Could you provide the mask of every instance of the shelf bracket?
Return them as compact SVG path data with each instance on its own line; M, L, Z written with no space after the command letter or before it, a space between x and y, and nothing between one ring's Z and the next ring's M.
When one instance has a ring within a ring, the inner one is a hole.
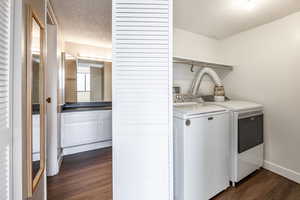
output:
M191 72L194 72L194 64L191 64L191 70L190 68Z

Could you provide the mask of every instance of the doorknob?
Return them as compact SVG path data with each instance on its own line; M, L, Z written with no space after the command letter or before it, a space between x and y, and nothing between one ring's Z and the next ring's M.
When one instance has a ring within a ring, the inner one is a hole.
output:
M48 97L46 100L47 103L51 103L51 97Z

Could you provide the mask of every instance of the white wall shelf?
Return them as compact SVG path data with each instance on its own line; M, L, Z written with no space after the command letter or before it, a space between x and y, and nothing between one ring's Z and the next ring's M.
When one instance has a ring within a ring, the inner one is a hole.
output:
M207 62L194 60L185 58L173 57L173 63L182 64L191 65L192 67L194 66L207 67L215 69L219 69L232 71L233 70L233 66L222 64L211 63Z

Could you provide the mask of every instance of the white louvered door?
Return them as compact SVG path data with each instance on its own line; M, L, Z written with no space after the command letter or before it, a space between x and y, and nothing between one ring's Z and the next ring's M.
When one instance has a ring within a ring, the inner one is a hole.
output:
M173 199L173 169L172 158L173 154L172 133L172 0L113 0L113 192L114 200L169 200Z
M10 167L11 159L11 127L10 112L11 114L10 102L11 98L10 97L11 92L10 91L11 86L10 77L10 33L10 21L11 15L10 0L1 0L0 3L0 200L7 200L11 198L10 192L11 180L11 165Z

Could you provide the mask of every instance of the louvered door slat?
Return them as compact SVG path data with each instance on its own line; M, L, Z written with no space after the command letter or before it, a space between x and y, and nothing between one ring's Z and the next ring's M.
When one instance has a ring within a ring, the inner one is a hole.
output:
M8 38L7 34L9 33L3 28L5 28L4 24L7 22L2 21L4 22L0 22L0 26L2 26L2 29L0 29L1 40L3 43L6 42L6 41Z
M10 115L9 96L10 82L9 75L10 69L9 71L10 50L9 46L10 40L10 0L1 0L0 3L0 200L10 200L10 158L11 160L10 151L11 144L10 141L11 137L10 128Z
M118 26L114 27L117 28L114 30L119 31L156 31L158 32L163 31L167 31L168 33L168 28L167 26L163 27L155 27L139 26Z
M171 98L172 61L172 44L171 35L172 25L171 8L172 0L113 0L113 134L114 156L114 200L168 200L172 199L172 168L170 164L172 157L170 152L172 136L172 106L170 106Z

